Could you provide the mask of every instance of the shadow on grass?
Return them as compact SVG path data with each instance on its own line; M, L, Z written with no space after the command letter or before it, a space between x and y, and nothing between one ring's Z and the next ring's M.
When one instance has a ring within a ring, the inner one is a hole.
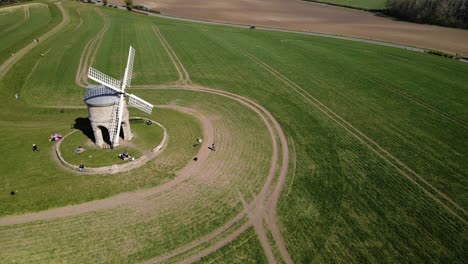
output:
M76 119L75 118L75 123L73 126L73 128L79 130L93 142L95 143L95 139L94 135L90 122L88 118L84 118L80 117Z

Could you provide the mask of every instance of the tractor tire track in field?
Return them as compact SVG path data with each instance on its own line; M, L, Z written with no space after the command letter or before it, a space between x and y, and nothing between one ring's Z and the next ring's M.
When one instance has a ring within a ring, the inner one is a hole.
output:
M80 18L80 23L76 26L72 32L74 32L79 28L80 28L83 22L83 20L81 16L81 14L78 9L79 8L75 8L75 10Z
M264 69L292 89L298 94L305 99L312 105L348 132L355 138L369 148L376 154L390 165L422 191L430 198L439 204L451 214L465 224L468 225L468 223L461 214L466 215L464 208L454 201L444 193L435 187L422 176L417 173L404 163L398 159L377 143L333 111L316 98L294 82L286 77L269 65L250 53L224 40L220 40L227 45L237 50L258 64ZM461 213L459 213L448 205L452 206ZM431 191L435 193L434 195ZM438 198L435 194L439 196Z
M276 120L265 108L245 97L215 89L195 85L191 85L191 81L189 73L160 31L158 27L154 24L153 29L175 67L179 75L179 80L184 85L178 89L189 89L199 91L203 91L229 97L241 103L255 111L263 120L271 134L274 143L273 148L273 163L277 163L278 155L278 145L276 141L275 133L272 128L275 128L282 145L282 165L277 185L272 193L269 189L275 173L274 167L272 166L266 183L257 197L254 202L256 206L250 214L251 218L250 224L254 226L255 231L270 262L276 262L274 257L263 227L263 220L264 218L273 236L274 241L279 249L283 259L287 263L293 263L292 259L288 252L283 238L276 222L276 206L284 186L289 164L288 144L285 136L279 124ZM158 263L188 251L197 245L208 242L206 238L177 250L168 255L154 259L150 261ZM213 245L211 250L204 251L205 255L198 253L196 259L212 253L228 243L233 241L238 236L234 236L231 240L223 240ZM220 230L227 230L231 225L226 225ZM269 202L267 210L264 209L264 203ZM161 89L156 86L152 87L147 87L147 89ZM270 192L272 197L267 197Z
M465 121L430 104L418 98L399 89L392 85L387 82L382 81L374 77L370 74L365 71L359 69L359 67L349 67L346 63L342 63L338 60L333 60L326 56L321 56L314 52L314 58L320 60L334 64L337 64L341 67L349 71L343 71L343 74L346 74L351 77L354 77L347 73L350 72L358 72L360 76L367 80L378 84L385 89L401 96L408 100L413 102L417 104L425 109L430 111L446 119L456 125L458 125L465 129L468 129L468 125ZM327 85L326 83L311 75L308 76L319 83ZM309 52L308 51L299 46L294 46L305 52Z
M89 66L93 64L96 55L104 35L107 31L110 25L110 21L108 16L104 15L99 8L93 9L103 18L104 24L101 30L92 38L88 41L83 50L80 60L77 72L75 78L75 83L81 87L85 87L89 84L87 76Z
M276 205L284 186L289 166L289 152L286 137L279 124L269 111L257 103L245 97L232 93L220 90L197 85L187 85L172 88L172 89L197 91L209 93L226 97L236 101L249 108L259 115L269 131L273 142L273 152L272 163L266 181L261 190L252 203L247 206L246 209L241 212L232 219L240 221L246 214L255 215L254 220L262 219L265 220L273 236L274 241L279 249L283 259L287 263L293 263L292 259L287 251L284 240L278 227L276 221ZM166 254L147 261L147 263L160 263L171 259L177 256L187 252L196 247L225 234L233 224L232 220L223 226L202 238L180 248L174 250ZM182 262L190 262L198 260L210 254L233 241L241 234L240 229L246 228L243 226L233 232L238 235L228 235L228 237L216 242L207 249L192 255ZM260 234L258 237L261 242L262 246L270 243L267 237ZM280 152L278 145L277 136L281 145L281 154L282 160L280 164L278 161ZM279 169L279 175L276 184L273 189L271 186L275 177L278 173ZM167 89L155 86L154 88L142 88L145 90L156 90ZM248 227L253 226L253 222L249 221ZM269 250L264 248L267 255Z
M6 73L10 70L13 65L32 49L39 44L32 42L25 47L21 49L3 63L0 67L0 79L4 77ZM64 28L68 23L70 19L69 15L63 7L61 2L54 3L59 10L62 15L62 21L57 25L53 28L38 38L43 42L48 39L56 33Z
M274 193L281 192L282 186L288 170L288 148L286 144L281 147L283 160L280 167L278 163L279 155L277 136L280 140L281 144L287 143L285 135L274 118L266 109L247 98L234 94L205 87L197 86L174 87L173 89L177 89L204 92L226 97L238 102L252 110L259 115L269 131L272 140L273 148L272 161L266 181L261 191L251 204L246 206L246 209L242 211L223 226L200 239L148 262L160 262L168 260L192 249L202 244L223 236L223 238L204 250L188 257L184 262L189 262L193 259L198 259L211 253L233 241L249 227L253 225L252 221L248 222L225 237L227 231L234 225L243 219L248 213L255 216L255 221L272 221L267 219L273 215L266 212L270 210L275 201L267 200L269 194L273 193L273 200L280 197ZM170 189L194 175L194 170L200 169L201 162L196 163L192 162L180 171L175 179L167 183L157 187L146 190L120 194L106 199L88 202L78 205L73 205L44 211L36 213L31 213L15 216L9 216L0 218L0 226L14 225L19 224L42 220L48 220L79 215L88 212L114 208L120 205L140 202L144 199ZM209 120L202 120L204 142L197 156L202 160L209 154L208 150L209 142L213 142L214 138L214 132ZM279 168L281 168L279 178L274 189L270 188L277 173ZM260 236L262 243L270 243L266 236ZM175 106L165 106L182 112L183 108ZM277 248L285 247L280 240ZM168 89L155 86L153 89ZM176 195L182 195L179 191ZM285 261L292 264L292 261Z
M270 184L272 183L275 171L273 166L266 183L257 197L256 207L255 208L254 219L265 219L283 259L287 263L294 263L286 248L284 240L277 225L276 218L276 206L284 186L289 164L289 153L287 140L279 124L273 116L262 106L245 97L215 89L195 85L191 85L190 75L170 45L156 26L152 27L163 45L168 55L179 73L179 80L183 80L184 85L180 89L194 89L198 91L204 91L224 96L227 96L244 104L253 110L262 117L269 130L272 135L272 139L274 143L273 148L274 155L273 159L275 164L278 157L278 145L272 129L274 127L282 145L282 165L277 185L271 193L271 197L268 197ZM261 227L257 224L254 228L270 262L274 259L269 252L272 252L267 236L263 235L264 231L262 222ZM268 202L267 210L264 210L264 205ZM217 248L216 245L212 248Z
M170 45L162 34L159 29L156 25L153 25L153 29L156 35L160 41L174 65L177 71L179 76L179 81L178 79L179 84L190 84L191 82L190 76L171 46Z
M261 191L249 206L250 211L244 210L223 226L199 240L195 241L184 247L172 251L160 258L166 260L184 253L197 246L210 241L223 235L235 224L242 220L249 212L257 221L266 222L273 236L274 240L286 264L292 262L276 222L276 210L275 206L283 188L289 165L289 156L286 138L280 126L271 114L263 107L247 98L234 94L201 86L187 85L192 82L187 71L157 27L154 30L177 69L184 86L178 89L190 90L210 93L230 98L251 109L259 115L269 130L273 143L273 159L266 182ZM114 208L119 205L138 202L145 198L170 189L189 178L193 171L195 165L191 163L172 181L152 189L141 191L120 194L106 199L88 202L83 204L47 210L41 212L0 218L0 225L13 225L42 220L48 220L79 215L88 212ZM250 220L247 225L244 225L204 250L184 260L198 259L211 253L233 241L249 227L254 225ZM80 60L81 73L77 73L77 83L82 84L82 77L86 75L87 63L92 54L91 50L98 42L108 27L108 21L99 34L87 43L86 50ZM259 234L259 238L263 247L267 247L266 253L272 260L271 248L267 236ZM277 136L281 144L282 156L281 167L278 163L279 155ZM165 85L154 85L145 89L168 89ZM213 140L213 136L204 134L205 144ZM279 169L280 169L278 179L274 188L270 188ZM265 233L262 225L261 229L258 233ZM201 151L205 150L208 146L202 146ZM202 152L197 156L204 156ZM260 225L256 224L256 231Z
M20 26L24 24L28 21L30 16L29 7L30 6L26 5L23 7L24 11L24 16L23 20L13 25L8 28L3 32L1 33L5 33L15 29Z

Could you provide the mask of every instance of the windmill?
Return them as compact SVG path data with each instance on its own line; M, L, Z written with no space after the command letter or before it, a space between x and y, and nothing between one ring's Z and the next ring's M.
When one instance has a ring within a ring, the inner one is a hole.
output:
M87 77L101 84L100 86L96 85L89 85L87 93L84 101L88 104L88 108L90 115L90 119L95 135L97 145L102 145L102 134L99 142L96 131L100 129L96 127L106 127L109 133L109 139L111 147L115 147L119 145L120 132L122 124L122 120L124 112L126 113L126 130L131 134L129 127L128 116L128 111L126 108L125 97L129 97L128 104L146 113L151 114L153 106L152 104L132 94L127 93L125 89L131 85L131 81L132 75L135 50L130 46L127 63L122 81L113 78L91 67L90 66ZM104 125L102 120L106 120L109 123ZM99 121L96 121L96 116L99 116ZM94 120L95 126L92 125Z

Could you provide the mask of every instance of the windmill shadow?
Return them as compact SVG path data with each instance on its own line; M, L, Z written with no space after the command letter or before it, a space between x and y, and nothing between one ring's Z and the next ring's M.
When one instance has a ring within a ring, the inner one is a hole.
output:
M80 117L76 119L75 118L75 123L73 126L73 128L79 130L93 142L95 143L95 139L94 135L90 122L88 118L84 118Z

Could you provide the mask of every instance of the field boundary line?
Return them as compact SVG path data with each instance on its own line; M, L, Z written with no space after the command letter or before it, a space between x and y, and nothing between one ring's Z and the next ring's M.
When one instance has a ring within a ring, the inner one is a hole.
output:
M327 38L357 42L365 43L382 46L406 50L422 53L427 53L428 49L412 46L378 40L373 40L356 37L324 33L285 29L269 27L260 26L256 26L256 30L276 32L291 33L296 34L313 36ZM157 14L150 12L142 11L138 11L146 14L150 16L180 21L187 22L210 25L216 25L223 26L246 29L250 29L251 25L221 22L193 19L179 17L166 15Z
M308 101L323 113L342 127L360 141L370 148L375 153L382 158L388 163L394 167L404 176L412 182L431 198L445 208L445 209L468 226L468 223L465 219L449 207L420 184L407 173L402 170L405 169L428 187L447 201L447 202L466 215L466 211L461 206L435 187L405 164L382 147L377 143L333 111L316 98L301 87L280 73L269 65L248 52L224 40L221 40L229 46L239 51L257 63L263 68L291 88ZM392 162L392 160L398 164L398 166Z
M18 51L1 65L0 66L0 79L2 79L15 63L19 60L32 49L39 44L33 42ZM65 9L62 5L62 2L57 2L55 4L59 10L62 16L62 21L54 27L39 37L42 42L48 39L66 26L70 20L69 15Z

